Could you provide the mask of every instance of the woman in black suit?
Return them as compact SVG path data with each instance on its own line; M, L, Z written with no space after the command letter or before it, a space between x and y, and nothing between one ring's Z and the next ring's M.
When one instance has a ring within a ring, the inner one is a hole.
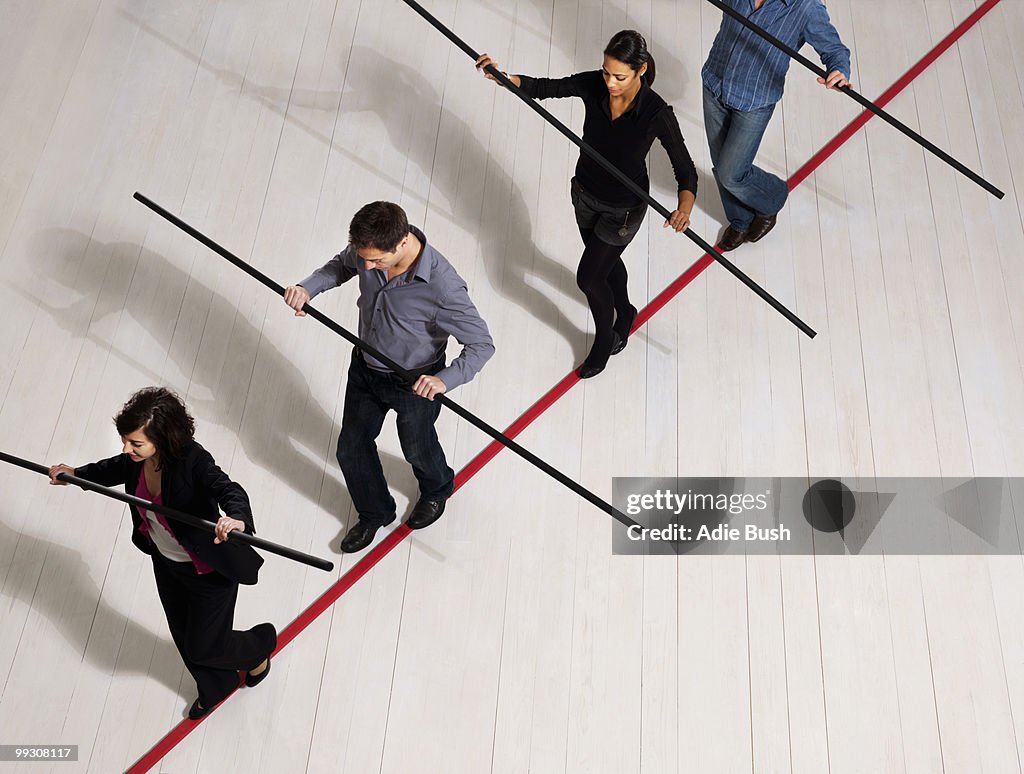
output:
M255 533L248 494L218 467L210 454L194 440L194 421L179 398L164 388L150 387L133 394L114 420L123 445L123 454L75 468L60 463L49 468L51 484L63 484L55 477L64 472L105 486L124 485L126 493L216 522L216 536L179 522L169 522L162 514L130 506L133 523L132 543L152 558L157 589L175 645L198 686L198 697L187 712L190 719L199 719L237 687L239 669L247 672L245 684L253 687L267 676L278 636L273 625L265 622L245 631L233 631L234 610L239 583L255 584L263 560L250 545L228 540L231 530Z

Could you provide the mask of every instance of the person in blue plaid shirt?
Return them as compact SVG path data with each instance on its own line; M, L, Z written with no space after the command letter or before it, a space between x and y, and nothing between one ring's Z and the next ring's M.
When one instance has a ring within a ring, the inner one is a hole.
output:
M726 14L702 71L705 125L715 178L729 222L718 243L723 251L732 250L746 242L757 242L773 228L789 193L786 181L754 165L754 159L777 102L781 99L790 62L789 56ZM724 0L727 4L767 32L796 50L807 42L818 52L828 76L817 80L829 90L849 85L850 53L831 22L822 0Z

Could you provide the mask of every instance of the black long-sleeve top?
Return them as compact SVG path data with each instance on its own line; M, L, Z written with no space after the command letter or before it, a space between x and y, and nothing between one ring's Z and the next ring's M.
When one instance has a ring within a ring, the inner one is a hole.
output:
M646 159L655 138L659 139L668 154L679 190L697 191L697 171L686 146L672 108L643 81L631 108L616 120L612 121L608 91L600 71L589 71L555 79L519 75L522 92L536 99L572 97L580 97L585 104L584 140L645 191L650 190ZM580 185L596 198L613 205L632 206L642 201L588 155L581 151L575 174Z

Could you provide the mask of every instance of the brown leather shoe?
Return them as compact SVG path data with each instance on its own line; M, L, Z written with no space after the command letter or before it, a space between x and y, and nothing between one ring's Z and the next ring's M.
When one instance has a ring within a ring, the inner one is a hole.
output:
M773 214L769 216L757 215L752 222L747 232L746 241L751 243L756 242L766 235L776 224L777 214Z
M742 244L747 240L747 232L739 231L730 224L727 226L718 242L718 246L722 252L727 252L733 250Z

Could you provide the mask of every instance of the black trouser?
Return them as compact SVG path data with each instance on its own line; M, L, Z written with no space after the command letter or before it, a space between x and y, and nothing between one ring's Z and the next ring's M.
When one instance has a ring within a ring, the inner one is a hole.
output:
M272 652L276 644L276 631L271 623L262 623L246 631L233 631L233 620L238 584L215 571L200 576L191 562L172 562L154 550L152 556L157 590L164 609L172 638L187 668L197 683L199 699L203 707L209 708L220 702L239 685L239 670L247 671L260 665Z
M430 500L445 500L453 493L454 472L448 465L434 426L442 407L439 399L431 401L415 394L408 383L396 374L374 371L367 366L360 352L355 350L352 357L344 402L342 427L337 444L337 455L349 492L361 522L374 527L384 526L396 518L396 506L385 479L376 443L388 411L393 409L397 413L396 425L403 455L412 467L419 484L421 497ZM418 373L436 374L445 367L443 353L439 360Z

